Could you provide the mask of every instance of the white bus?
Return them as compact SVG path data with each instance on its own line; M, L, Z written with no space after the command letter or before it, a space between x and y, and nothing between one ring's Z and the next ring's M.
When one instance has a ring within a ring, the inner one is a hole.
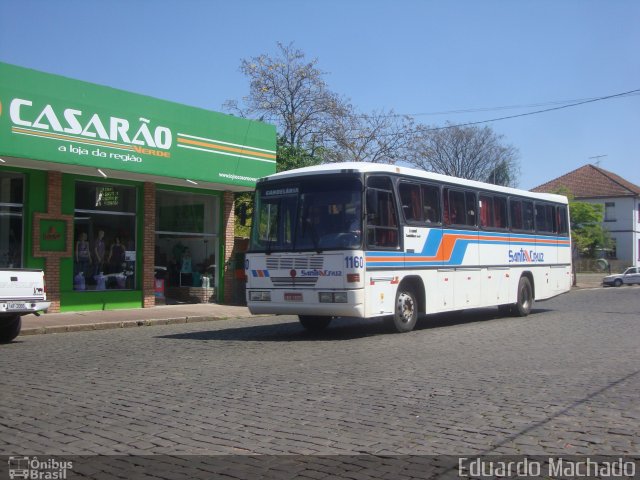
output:
M256 189L251 239L245 262L248 307L253 314L295 314L306 329L322 330L336 317L385 318L390 327L399 333L414 329L419 313L429 314L480 307L498 306L502 312L523 316L528 315L535 300L544 300L569 291L572 282L571 251L567 198L559 195L536 193L389 165L362 163L342 163L310 167L278 173L259 180Z

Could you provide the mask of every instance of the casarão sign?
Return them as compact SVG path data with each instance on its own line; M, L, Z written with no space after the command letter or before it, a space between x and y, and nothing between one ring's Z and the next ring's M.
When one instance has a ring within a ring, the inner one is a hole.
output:
M161 100L0 63L0 155L156 175L254 187L256 179L275 172L276 150L276 135L274 126Z

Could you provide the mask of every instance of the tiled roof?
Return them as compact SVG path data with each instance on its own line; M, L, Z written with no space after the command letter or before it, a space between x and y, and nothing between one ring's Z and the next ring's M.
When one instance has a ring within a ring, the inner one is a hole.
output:
M632 183L625 180L620 176L593 165L589 164L532 189L532 191L537 192L557 193L559 187L564 187L571 191L577 199L585 198L608 197L635 196L640 196L640 187Z

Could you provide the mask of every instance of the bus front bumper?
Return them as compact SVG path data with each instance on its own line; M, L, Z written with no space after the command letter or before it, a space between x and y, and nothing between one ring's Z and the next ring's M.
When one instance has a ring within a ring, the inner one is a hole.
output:
M247 306L252 314L313 315L323 316L364 317L364 289L331 291L327 290L298 290L294 291L284 290L274 290L248 289L247 294ZM324 299L321 303L320 298ZM346 293L346 302L344 297Z

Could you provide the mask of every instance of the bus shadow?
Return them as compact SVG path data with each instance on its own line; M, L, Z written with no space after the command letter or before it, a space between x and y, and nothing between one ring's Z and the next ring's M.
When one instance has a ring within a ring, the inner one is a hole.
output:
M355 318L336 318L326 330L318 332L311 332L304 329L297 321L273 324L215 330L191 332L159 336L155 338L177 340L266 342L301 342L322 340L327 341L346 341L380 335L387 335L392 334L382 318L374 321ZM421 316L413 332L417 332L460 325L500 319L509 321L510 317L506 317L498 313L497 309L489 309L485 308L458 312ZM531 316L549 311L544 309L533 309Z

